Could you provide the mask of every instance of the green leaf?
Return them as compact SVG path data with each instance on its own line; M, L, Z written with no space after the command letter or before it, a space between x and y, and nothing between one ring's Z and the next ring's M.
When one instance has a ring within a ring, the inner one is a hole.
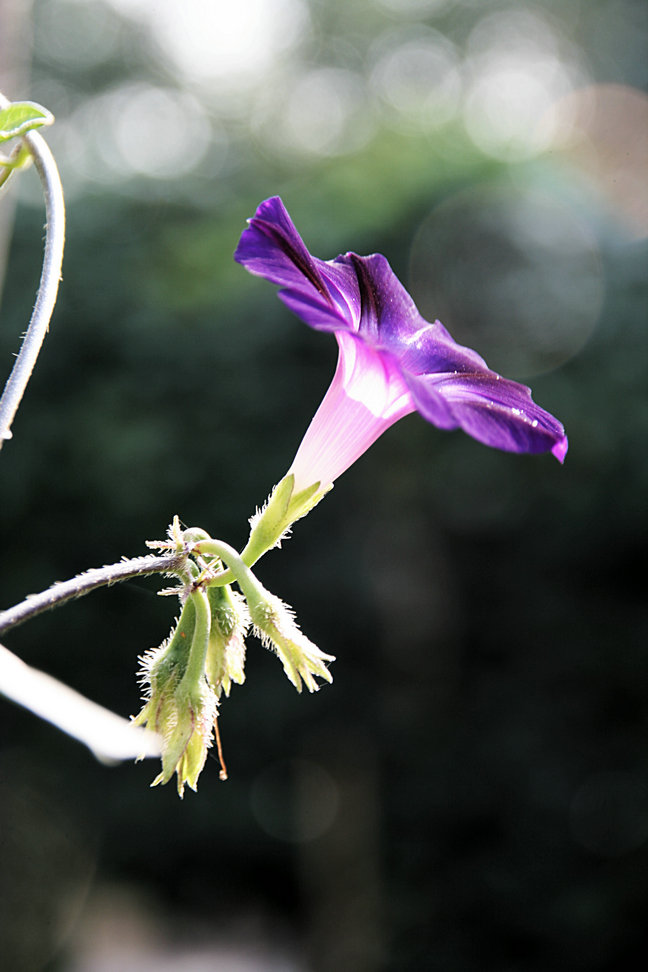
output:
M20 141L10 156L6 157L0 154L0 193L6 184L9 178L13 172L30 164L32 158L28 147Z
M0 111L0 143L23 135L31 130L52 124L54 120L53 114L40 105L32 102L15 102Z

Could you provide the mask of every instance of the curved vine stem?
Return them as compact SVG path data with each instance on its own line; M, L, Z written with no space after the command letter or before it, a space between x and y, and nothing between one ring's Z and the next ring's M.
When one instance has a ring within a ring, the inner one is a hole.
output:
M17 358L0 400L0 449L5 440L11 438L11 426L29 381L48 328L56 301L61 272L65 237L65 210L62 186L55 160L45 140L36 132L29 132L23 138L32 156L43 187L46 213L46 233L42 271L36 300L29 325ZM0 108L6 107L10 103L0 94Z
M105 762L113 762L130 758L161 755L161 740L154 732L134 726L129 720L122 718L80 694L51 676L27 665L0 644L0 693L18 704L51 723L88 746L97 758Z
M147 576L155 573L176 574L183 572L186 567L188 557L185 552L159 556L147 555L137 558L125 559L116 564L90 569L69 580L55 584L43 592L29 596L22 602L0 613L0 635L50 609L87 594L96 589L139 576Z

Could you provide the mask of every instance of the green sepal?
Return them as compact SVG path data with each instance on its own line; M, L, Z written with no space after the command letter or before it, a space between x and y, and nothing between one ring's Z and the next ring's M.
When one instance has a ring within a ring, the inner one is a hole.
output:
M249 622L249 616L244 598L232 590L228 584L218 587L214 586L206 589L211 613L211 624L205 669L206 679L219 697L223 691L229 697L232 682L242 685L245 680L245 636Z
M31 130L50 125L54 122L54 115L42 106L33 102L25 101L12 103L0 111L0 143L24 135Z
M156 681L172 679L181 679L185 673L190 655L196 620L195 604L190 596L185 603L175 628L157 663L151 668L151 675Z
M174 708L173 731L162 751L162 771L151 785L167 784L176 771L178 793L182 798L185 784L196 791L198 778L206 761L208 748L211 744L211 735L216 712L216 707L213 695L204 684L189 688L182 684L178 685L173 694L172 704Z
M334 661L334 656L325 654L303 634L296 622L292 609L256 582L255 588L246 593L252 621L255 627L255 632L264 644L275 652L281 661L286 675L299 693L304 683L310 692L316 692L319 687L315 675L328 682L333 680L326 663Z
M291 523L301 518L309 513L333 487L332 483L322 490L320 488L320 483L318 482L295 494L291 499L288 509L288 514ZM292 473L290 478L294 480Z
M321 491L319 481L294 494L294 474L287 474L275 487L269 498L265 507L250 519L251 531L250 536L241 558L246 565L251 566L266 552L279 544L289 531L293 523L309 513L320 501L332 487L332 484Z

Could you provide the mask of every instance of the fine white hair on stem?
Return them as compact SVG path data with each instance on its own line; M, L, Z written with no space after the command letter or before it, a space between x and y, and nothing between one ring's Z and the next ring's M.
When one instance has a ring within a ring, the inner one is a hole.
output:
M156 573L172 575L184 570L188 558L183 551L161 556L147 555L135 558L124 558L118 563L98 568L92 568L64 582L59 582L42 592L30 595L24 600L10 608L0 612L0 635L50 609L87 594L103 586L110 586L118 582Z
M29 325L17 358L0 400L0 449L5 439L11 438L11 426L32 373L48 328L56 301L60 279L65 237L65 208L61 181L53 155L42 136L35 132L28 132L23 138L32 156L43 187L46 213L46 235L42 271L36 300ZM6 108L10 103L0 93L0 108Z

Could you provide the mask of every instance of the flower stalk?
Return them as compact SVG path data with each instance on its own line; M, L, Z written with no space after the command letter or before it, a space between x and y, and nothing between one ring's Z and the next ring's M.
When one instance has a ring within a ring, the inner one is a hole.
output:
M227 565L245 597L251 620L255 628L255 633L265 645L273 649L280 659L286 675L300 693L303 683L311 693L319 689L315 676L331 683L332 677L325 663L334 661L334 656L323 653L303 634L296 623L292 609L278 598L265 589L234 549L220 540L201 540L193 551L217 557Z
M4 441L11 438L11 426L32 373L47 331L56 301L61 274L65 237L65 206L62 186L56 162L46 142L37 132L29 131L22 138L32 156L43 187L46 216L45 230L46 234L42 269L38 292L29 325L17 358L0 400L0 450ZM0 108L6 108L10 103L0 94Z

